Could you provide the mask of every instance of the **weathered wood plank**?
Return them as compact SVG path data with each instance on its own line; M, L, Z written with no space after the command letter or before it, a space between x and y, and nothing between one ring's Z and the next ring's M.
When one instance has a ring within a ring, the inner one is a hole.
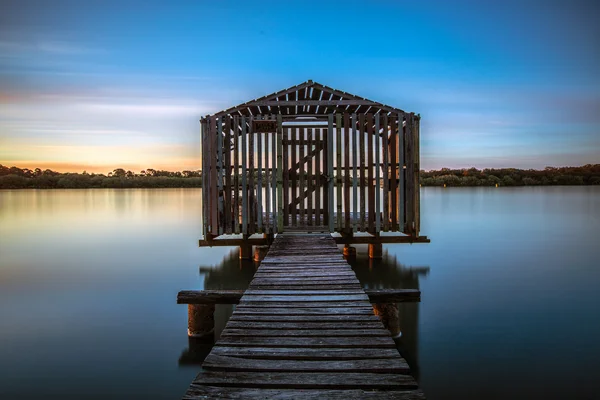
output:
M232 195L231 180L232 176L231 171L231 117L227 115L224 119L224 140L224 169L225 179L224 206L225 234L232 234Z
M382 149L383 167L383 231L385 232L389 231L389 224L390 220L389 213L389 199L390 195L389 190L390 179L389 162L389 155L388 140L389 134L388 115L384 113L383 118Z
M291 141L292 145L291 147L292 151L292 156L291 165L295 166L297 161L297 128L293 127L290 128L292 137ZM290 200L290 204L298 195L297 191L298 181L298 176L295 167L294 168L291 175L292 182L292 186ZM297 207L293 207L290 211L291 211L291 226L297 226L298 211Z
M406 362L401 359L380 359L313 361L283 360L267 360L247 359L236 357L224 356L209 354L202 364L203 368L211 370L226 370L228 373L233 371L260 372L278 372L282 371L299 372L321 372L330 373L334 372L367 373L376 373L405 374L409 372L409 368Z
M402 358L396 348L379 348L375 350L372 348L301 348L269 347L231 347L215 345L212 352L216 355L261 359L287 359L310 360L327 360L370 359L382 359L386 358L397 359Z
M371 306L367 307L326 307L318 309L316 308L304 309L284 307L272 307L268 309L244 306L245 305L236 306L236 314L243 315L286 315L290 316L301 315L373 315L373 309Z
M341 321L348 322L370 322L379 321L379 318L373 314L369 315L352 314L348 315L341 314L323 315L306 315L300 316L278 315L263 316L259 315L244 315L235 313L228 321L239 321L262 322L337 322ZM344 325L337 328L348 328Z
M327 144L327 159L328 193L328 225L330 232L334 232L334 180L333 157L334 144L333 141L333 116L331 113L328 117Z
M374 219L375 215L375 188L373 172L374 151L373 146L373 122L374 124L373 114L369 113L366 115L367 133L366 131L367 139L367 181L368 217L367 224L368 226L367 231L374 235L375 232L375 223Z
M321 173L322 169L321 163L322 141L322 129L314 129L314 133L316 141L315 168L315 184L316 188L315 193L315 225L319 226L323 224L322 219L321 207L322 187L321 181L322 175Z
M425 400L424 394L419 390L364 390L354 389L350 390L306 389L267 389L245 388L229 387L192 384L183 398L185 400L212 398L224 398L234 400L262 400L266 399L283 400L305 400L312 399L347 400L351 399L372 400Z
M248 189L249 193L248 200L248 234L252 234L256 233L256 228L257 208L255 192L255 172L254 163L255 141L254 143L255 133L253 130L253 121L255 117L250 117L250 129L248 137Z
M251 347L255 346L262 347L287 347L310 348L371 348L375 349L380 348L396 348L394 341L388 337L371 337L367 338L359 337L312 338L306 338L284 337L276 338L246 337L241 338L235 337L226 337L221 339L216 343L220 346L234 346Z
M276 148L277 156L277 175L276 173L277 203L276 214L277 228L276 232L283 232L283 210L284 206L283 201L283 135L282 118L281 114L277 114L277 150Z
M233 140L234 154L234 167L233 174L234 182L233 180L234 192L234 204L233 215L234 233L239 235L240 231L240 220L239 216L240 210L239 187L240 183L239 176L239 137L238 133L239 121L238 116L234 116L233 122L234 130Z
M314 178L313 173L313 160L311 156L310 159L306 162L307 178L307 225L312 226L314 221L313 220L314 213L313 204L313 182ZM307 138L306 142L307 148L307 156L311 155L313 151L313 129L307 127Z
M263 165L263 146L262 142L263 134L259 132L256 136L257 152L257 205L258 209L257 216L257 222L258 232L261 233L263 232L263 194L262 196L263 188L263 172L264 174Z
M337 227L338 233L342 231L343 222L342 213L342 201L343 203L342 192L343 179L342 176L342 116L340 113L336 113L336 181L335 179L336 187L336 199Z
M289 143L290 137L290 128L283 128L283 139L284 143L282 143L283 155L283 197L283 214L284 224L286 227L289 223L289 219L290 215L288 204L290 203L290 190L289 157L289 151L290 147Z
M306 185L305 180L306 176L305 171L305 163L301 161L299 168L299 197L305 191ZM300 160L304 160L305 154L305 147L306 141L305 137L306 133L306 128L299 128L300 136L299 144L300 144L299 150L299 154ZM300 214L299 223L301 225L306 225L305 204L305 201L303 198L299 205L299 210Z
M398 200L397 183L397 168L398 161L397 146L399 138L397 133L396 118L392 115L389 120L390 124L390 135L388 143L390 150L390 188L389 188L391 197L390 212L391 225L390 227L392 231L398 231L397 216L397 204Z
M375 189L375 233L379 234L381 230L381 209L380 205L381 201L381 190L380 167L381 166L380 159L380 155L381 151L380 144L380 114L375 114L375 133L374 138L375 142L374 146L375 154L375 184L373 185Z
M365 233L366 229L366 178L365 174L366 172L365 168L366 160L366 152L367 150L365 144L365 114L361 113L359 116L359 140L360 162L360 185L359 189L360 193L360 231Z
M258 374L243 372L233 372L226 374L210 371L198 375L194 382L196 384L262 388L289 388L318 389L322 388L333 389L352 389L359 388L363 390L370 389L416 389L417 385L413 378L408 375L377 373L316 373L306 372L299 375L298 373L276 372Z
M357 123L357 117L356 113L351 115L352 125L352 152L353 174L353 232L356 232L358 228L358 192L357 188L358 184L358 180L357 167L359 163L357 156L358 131L356 127Z
M344 295L314 295L309 297L305 296L296 296L292 295L288 296L272 296L264 295L256 296L249 294L245 294L240 301L257 302L300 302L331 302L354 301L368 301L368 297L366 294Z
M247 124L246 117L242 116L241 124L242 130L241 138L242 146L242 151L241 155L242 161L241 175L242 179L242 233L247 236L248 232L248 186L247 177L248 173L247 168Z
M344 231L349 233L352 229L351 227L350 188L351 183L350 178L350 167L351 163L350 156L350 116L348 113L344 113L343 119L344 139L344 181L343 185L344 215Z
M301 337L311 337L315 336L322 337L390 337L390 331L382 328L367 329L363 328L359 329L342 329L320 330L301 329L287 330L252 329L242 329L228 328L221 333L221 337L227 336L276 337L288 336Z

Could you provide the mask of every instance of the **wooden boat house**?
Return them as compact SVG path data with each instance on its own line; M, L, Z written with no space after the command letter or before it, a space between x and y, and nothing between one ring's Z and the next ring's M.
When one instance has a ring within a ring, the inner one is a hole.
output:
M200 246L269 244L277 233L296 231L340 233L335 235L337 243L364 243L373 244L429 241L420 235L419 160L419 115L340 91L309 80L303 83L201 118L202 151L203 219L204 238Z

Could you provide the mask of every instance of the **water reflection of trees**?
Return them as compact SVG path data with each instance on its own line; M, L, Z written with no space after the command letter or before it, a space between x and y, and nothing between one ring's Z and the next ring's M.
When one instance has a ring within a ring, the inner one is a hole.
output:
M399 262L395 256L384 255L383 259L375 260L368 259L367 246L357 246L358 250L356 259L348 261L365 289L395 289L406 288L419 289L419 279L429 274L429 267L406 266ZM238 250L234 250L227 255L218 267L210 267L200 266L199 273L204 277L204 289L246 289L251 281L256 270L256 265L253 261L240 260ZM419 374L418 351L418 323L419 303L399 303L401 337L396 340L400 352L407 360L412 370L414 376L418 379ZM213 346L213 341L197 341L190 338L190 348L184 351L180 359L180 365L189 364L200 365ZM215 312L215 341L219 336L236 307L232 305L217 305Z

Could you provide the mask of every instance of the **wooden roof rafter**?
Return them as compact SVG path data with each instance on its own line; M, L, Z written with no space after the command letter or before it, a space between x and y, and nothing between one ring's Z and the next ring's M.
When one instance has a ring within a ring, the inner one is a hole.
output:
M298 85L269 94L221 111L210 116L213 117L220 117L228 114L233 115L248 116L252 115L267 114L298 115L311 114L326 115L333 112L363 112L367 111L375 113L406 113L402 110L333 88L309 80Z

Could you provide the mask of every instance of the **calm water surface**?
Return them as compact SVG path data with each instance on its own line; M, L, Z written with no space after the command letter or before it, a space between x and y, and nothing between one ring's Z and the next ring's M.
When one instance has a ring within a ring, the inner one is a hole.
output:
M236 248L197 248L201 230L201 191L196 189L167 190L128 190L0 191L0 399L64 398L179 399L200 368L198 363L211 348L187 341L187 308L174 303L180 289L223 288L245 288L255 272L252 263L239 263ZM553 187L549 188L463 188L449 189L427 188L422 189L422 232L432 238L432 244L386 246L384 259L370 264L362 247L353 266L365 288L421 288L422 303L401 306L402 338L398 343L429 399L527 399L594 399L600 394L600 187ZM217 334L222 329L233 307L217 307Z

